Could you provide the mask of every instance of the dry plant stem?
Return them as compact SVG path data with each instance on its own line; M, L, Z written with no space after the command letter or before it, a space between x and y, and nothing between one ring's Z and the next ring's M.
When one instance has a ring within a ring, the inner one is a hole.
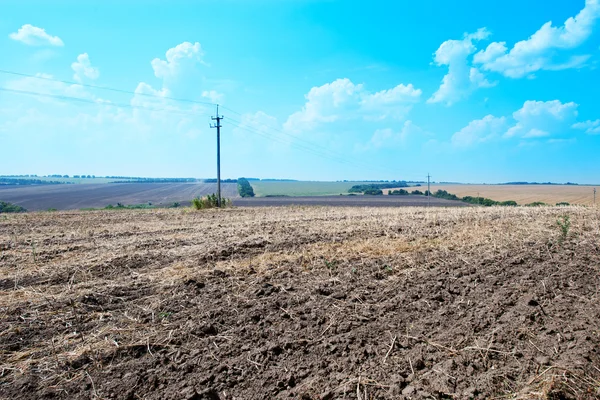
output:
M0 224L0 243L12 243L2 252L0 286L0 385L9 398L37 398L53 395L58 399L109 396L116 398L173 398L193 382L203 382L203 388L235 398L321 397L330 388L331 399L356 392L356 398L398 398L408 383L418 392L468 398L473 387L481 398L542 398L555 395L581 399L598 398L600 384L598 322L600 275L600 221L598 211L579 207L431 209L361 209L288 207L279 209L228 209L195 213L185 210L34 213L12 217ZM566 212L571 220L570 233L561 246L555 246L560 233L555 220ZM510 384L497 378L511 375ZM550 360L537 362L542 355Z

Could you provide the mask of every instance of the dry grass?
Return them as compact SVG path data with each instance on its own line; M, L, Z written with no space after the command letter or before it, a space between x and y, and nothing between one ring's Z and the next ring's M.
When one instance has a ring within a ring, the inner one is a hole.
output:
M460 197L471 196L475 197L479 196L498 201L502 201L513 200L522 205L535 202L542 202L553 205L560 202L567 202L571 204L584 205L593 205L593 191L594 187L590 186L564 185L450 185L431 184L431 191L445 190ZM424 186L416 189L424 191L428 188ZM598 202L600 202L600 194L598 194ZM416 190L409 187L409 191Z
M290 207L273 209L234 209L191 212L187 209L157 210L37 213L0 217L0 286L0 339L5 338L0 349L0 383L8 384L22 375L36 375L49 386L59 388L73 381L90 381L87 369L65 370L64 366L83 356L90 356L99 369L106 354L142 345L153 358L153 353L169 347L181 328L168 318L173 297L184 281L212 276L215 269L231 275L251 273L264 277L274 276L287 268L295 268L296 277L315 287L333 277L377 270L383 265L392 272L386 291L430 268L445 270L456 264L477 265L482 260L518 254L524 257L534 256L551 262L559 257L546 244L558 246L560 232L555 223L559 216L569 214L572 224L568 244L575 253L600 244L600 215L598 210L583 207L438 209L432 208L365 208ZM549 398L556 385L574 385L575 393L599 383L581 364L565 365L574 359L558 357L555 366L539 376L530 376L512 393L531 398ZM579 293L586 305L577 316L597 327L599 291L594 294ZM382 347L387 363L399 362L391 352L390 341L387 337ZM245 296L243 287L232 279L233 296ZM442 335L448 348L466 348L448 343L456 339ZM468 195L449 188L443 189L459 195ZM479 195L495 198L482 190ZM93 390L102 390L100 381ZM502 349L507 354L516 350ZM477 344L474 349L486 350ZM93 306L101 298L100 306Z

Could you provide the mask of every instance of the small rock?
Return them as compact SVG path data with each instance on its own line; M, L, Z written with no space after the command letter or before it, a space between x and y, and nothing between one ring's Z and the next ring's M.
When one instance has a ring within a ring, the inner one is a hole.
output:
M415 393L416 391L415 387L411 385L408 386L402 390L402 395L405 396L409 396Z
M541 365L549 365L550 363L550 358L546 356L539 356L535 358L535 362Z

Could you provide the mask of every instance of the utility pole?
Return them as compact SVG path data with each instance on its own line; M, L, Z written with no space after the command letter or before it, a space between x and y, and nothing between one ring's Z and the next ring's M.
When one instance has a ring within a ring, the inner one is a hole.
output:
M223 118L224 117L219 115L218 104L216 106L216 117L211 117L211 119L216 121L216 124L211 124L210 127L217 129L217 181L218 203L218 207L221 208L221 191L220 168L220 131L221 125L220 123Z
M427 176L428 182L427 198L427 202L428 208L430 205L430 197L431 193L430 188L430 177L429 172Z

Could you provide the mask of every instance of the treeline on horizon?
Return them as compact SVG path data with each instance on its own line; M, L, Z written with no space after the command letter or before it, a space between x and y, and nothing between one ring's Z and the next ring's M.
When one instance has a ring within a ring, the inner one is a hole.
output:
M36 179L30 179L8 178L0 178L0 185L50 185L65 184L69 184L70 182L53 181Z
M388 183L372 183L355 185L351 187L348 191L348 193L378 194L383 189L387 189L405 187L409 187L408 182L404 181L388 181Z

